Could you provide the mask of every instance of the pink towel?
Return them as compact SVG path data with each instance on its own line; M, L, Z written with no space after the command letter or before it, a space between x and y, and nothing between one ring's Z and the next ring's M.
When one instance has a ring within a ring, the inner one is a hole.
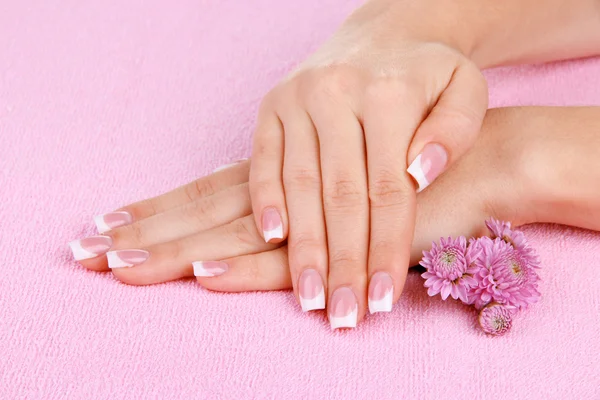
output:
M541 226L526 230L543 259L543 301L519 316L512 332L503 338L487 338L474 327L475 313L457 303L428 298L417 274L410 275L405 295L391 314L370 317L354 331L332 333L323 314L301 314L290 292L221 294L205 291L192 280L147 287L125 286L106 273L88 272L72 261L66 242L93 233L92 216L142 198L155 195L207 173L220 164L248 155L255 112L263 94L330 34L359 0L160 1L156 0L57 1L4 1L0 8L0 398L5 399L338 399L439 399L443 398L546 399L600 399L600 235L568 228ZM549 65L489 71L492 106L524 104L600 104L600 58Z

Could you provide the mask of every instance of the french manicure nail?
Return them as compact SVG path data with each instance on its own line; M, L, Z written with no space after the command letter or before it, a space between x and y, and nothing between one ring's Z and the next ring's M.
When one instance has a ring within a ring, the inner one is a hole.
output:
M415 159L408 168L407 171L417 182L418 186L417 192L420 192L432 183L444 170L448 159L447 153L444 147L435 143L430 143L425 146L423 150Z
M325 307L325 297L324 288L320 274L315 269L306 269L301 275L299 279L299 296L302 309L305 312L313 310L324 309Z
M283 239L283 230L282 221L279 212L273 207L267 207L263 212L262 221L263 235L265 242L269 242L274 239Z
M331 329L344 328L356 328L358 312L358 306L356 298L352 290L347 287L340 287L333 294L330 301L329 314Z
M106 253L112 245L112 239L107 236L93 236L86 238L70 242L69 245L73 254L74 259L78 261L94 258Z
M247 158L243 158L241 159L240 159L228 164L220 166L213 170L213 174L214 173L227 169L245 161L249 159Z
M107 253L106 252L108 263L109 268L113 269L120 268L132 267L141 264L146 261L149 257L149 253L144 250L131 249L133 250L123 250L111 251Z
M127 225L132 223L132 216L128 212L124 211L118 211L101 215L94 217L94 221L97 227L99 233L105 233L115 228L122 226Z
M377 272L372 276L369 287L368 304L370 313L373 314L377 312L389 312L392 310L393 292L393 282L389 274L382 272Z
M192 263L195 277L213 277L218 276L223 274L228 271L228 266L225 262L217 261L197 261Z

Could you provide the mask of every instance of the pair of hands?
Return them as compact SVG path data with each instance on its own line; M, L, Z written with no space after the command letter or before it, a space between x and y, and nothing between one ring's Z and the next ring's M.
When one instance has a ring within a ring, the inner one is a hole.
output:
M477 66L489 66L521 61L538 61L596 54L600 39L595 0L569 1L570 13L561 12L567 0L549 0L548 13L537 13L538 2L527 0L502 4L489 0L439 1L370 0L350 17L337 33L296 71L269 93L260 107L250 173L245 163L162 196L95 218L101 233L108 234L71 243L76 258L92 269L112 268L117 277L133 285L155 283L190 275L192 262L202 284L216 290L279 289L291 284L304 310L328 307L332 327L354 327L370 305L371 311L389 311L401 293L408 267L420 259L420 251L442 235L471 234L487 215L519 222L517 213L500 214L505 207L494 204L492 193L503 184L488 166L506 167L511 160L521 167L520 148L507 153L505 143L495 149L486 138L467 162L463 156L476 139L487 107L487 86ZM422 190L453 164L453 169L416 198L416 191ZM289 273L280 269L289 256ZM474 175L490 179L490 184L474 179ZM507 192L497 196L508 204ZM469 172L457 166L472 164ZM476 160L487 151L488 160ZM269 270L264 282L257 278ZM481 214L482 203L489 209ZM252 270L257 279L250 283Z
M115 277L128 284L139 285L155 284L196 275L199 283L208 289L227 292L290 289L293 283L288 264L289 246L284 243L266 243L256 226L252 212L248 184L250 162L245 161L188 184L158 197L138 202L97 218L102 235L74 242L73 248L86 248L91 254L79 259L82 265L96 271L112 271ZM407 264L414 265L419 261L422 251L444 235L481 235L485 228L482 221L489 216L526 222L515 214L505 215L503 210L513 210L513 197L507 195L506 187L513 189L515 199L523 196L515 189L521 186L515 177L525 176L513 168L533 169L527 163L527 150L538 145L526 145L530 136L514 128L515 124L527 125L526 109L500 109L489 111L480 137L473 149L426 191L418 195L415 236L407 255ZM128 261L130 268L117 268L123 264L115 264L115 260ZM97 245L103 241L107 244L103 249ZM526 210L525 204L521 204L519 209ZM127 214L127 219L117 220Z

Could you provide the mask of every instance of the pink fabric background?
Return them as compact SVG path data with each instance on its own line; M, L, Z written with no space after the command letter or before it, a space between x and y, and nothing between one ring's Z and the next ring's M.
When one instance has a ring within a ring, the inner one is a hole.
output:
M323 314L302 315L289 292L226 295L208 292L190 280L149 287L129 287L118 282L110 275L87 272L71 260L66 242L93 233L91 216L161 192L210 172L214 167L249 154L249 142L257 103L265 92L333 30L358 0L156 1L29 1L0 2L0 397L4 399L122 399L186 398L219 399L268 398L279 399L390 398L600 399L600 235L574 229L543 226L527 229L544 262L543 301L519 317L510 336L489 339L474 328L475 314L461 305L427 298L419 277L412 273L404 296L392 314L372 317L354 331L331 333ZM600 59L488 72L493 106L521 104L600 104Z

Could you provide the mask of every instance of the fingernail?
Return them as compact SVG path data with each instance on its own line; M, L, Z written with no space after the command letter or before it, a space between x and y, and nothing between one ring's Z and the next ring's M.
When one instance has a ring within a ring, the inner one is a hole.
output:
M113 251L106 253L108 262L108 266L112 269L121 268L132 267L141 264L146 261L149 257L149 253L144 250L119 250L117 251Z
M331 329L344 328L356 328L358 312L358 306L356 298L351 289L347 287L340 287L333 294L330 301L331 301L329 308L329 316Z
M122 226L127 225L132 223L132 216L128 212L122 211L118 211L105 214L94 217L94 221L100 234L105 233L115 228Z
M277 210L273 207L268 207L263 212L262 221L263 235L265 242L269 242L273 239L283 239L283 230L282 221L280 216Z
M320 274L315 269L306 269L301 275L299 279L299 294L301 306L304 312L321 309L325 309L325 299L324 288Z
M368 295L369 310L371 314L378 312L389 312L392 310L393 292L393 282L389 274L382 272L377 272L372 276L369 287L369 297Z
M228 271L228 266L225 262L217 261L197 261L192 263L195 277L213 277L221 275Z
M88 259L94 258L106 253L112 245L112 239L107 236L92 236L84 239L72 241L68 244L73 254L74 259L78 261Z
M432 183L443 171L446 165L448 158L447 153L443 146L435 143L430 143L425 146L423 150L415 159L408 168L408 173L417 181L418 185L417 192L420 192Z
M213 173L215 173L226 169L248 160L248 158L242 158L231 163L224 165L221 166L213 170Z

